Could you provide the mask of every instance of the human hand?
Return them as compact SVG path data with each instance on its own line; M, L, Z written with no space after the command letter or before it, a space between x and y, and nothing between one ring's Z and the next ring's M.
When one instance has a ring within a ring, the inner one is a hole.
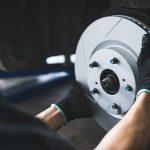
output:
M55 105L60 111L64 117L66 121L66 122L79 118L83 118L92 117L92 114L90 108L89 109L88 99L83 93L82 89L80 87L77 82L73 82L72 86L67 96L63 99L59 101L52 105Z
M145 92L150 94L150 34L145 34L143 37L142 43L142 47L141 52L138 59L137 63L139 72L139 79L140 83L139 87L139 91L137 95L137 96L141 94L139 93Z

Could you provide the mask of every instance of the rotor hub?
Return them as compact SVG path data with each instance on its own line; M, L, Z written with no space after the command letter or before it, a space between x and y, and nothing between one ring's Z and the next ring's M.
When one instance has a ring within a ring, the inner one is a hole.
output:
M105 48L96 50L91 56L89 61L90 65L93 62L97 62L98 66L93 68L89 67L87 69L87 80L90 91L92 91L92 89L96 89L100 92L96 94L92 94L92 96L98 105L103 108L106 112L111 114L112 115L117 115L121 118L124 113L127 112L134 102L135 99L136 83L138 71L135 65L133 65L137 63L134 57L127 52L125 55L121 52L123 48L123 47L118 49L113 45L115 47L111 48ZM121 109L121 113L119 114L111 107L114 103L118 105ZM132 91L127 91L126 89L126 85L130 85L132 87ZM113 64L109 61L115 58L119 61L118 62ZM94 84L97 83L99 84Z

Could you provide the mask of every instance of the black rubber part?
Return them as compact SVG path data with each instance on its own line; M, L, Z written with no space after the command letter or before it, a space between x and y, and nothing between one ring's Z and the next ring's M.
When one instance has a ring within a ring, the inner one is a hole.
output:
M111 8L105 11L103 15L103 17L111 16L116 15L118 16L119 15L131 17L138 20L143 23L147 26L150 27L150 9L144 10L140 9L136 9L121 7L114 7L112 8Z

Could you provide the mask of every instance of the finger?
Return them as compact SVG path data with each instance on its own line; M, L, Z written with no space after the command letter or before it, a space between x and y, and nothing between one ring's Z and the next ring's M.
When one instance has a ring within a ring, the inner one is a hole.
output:
M150 34L146 34L143 36L142 43L142 47L149 46L150 46Z

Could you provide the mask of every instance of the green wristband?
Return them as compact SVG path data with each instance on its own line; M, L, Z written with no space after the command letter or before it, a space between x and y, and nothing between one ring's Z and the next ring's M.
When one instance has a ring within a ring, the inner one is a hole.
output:
M137 93L136 98L137 99L141 93L145 93L150 94L150 90L146 89L142 89Z
M62 109L55 104L51 104L51 107L55 107L62 115L65 121L65 123L66 125L68 121L67 118L64 113Z

